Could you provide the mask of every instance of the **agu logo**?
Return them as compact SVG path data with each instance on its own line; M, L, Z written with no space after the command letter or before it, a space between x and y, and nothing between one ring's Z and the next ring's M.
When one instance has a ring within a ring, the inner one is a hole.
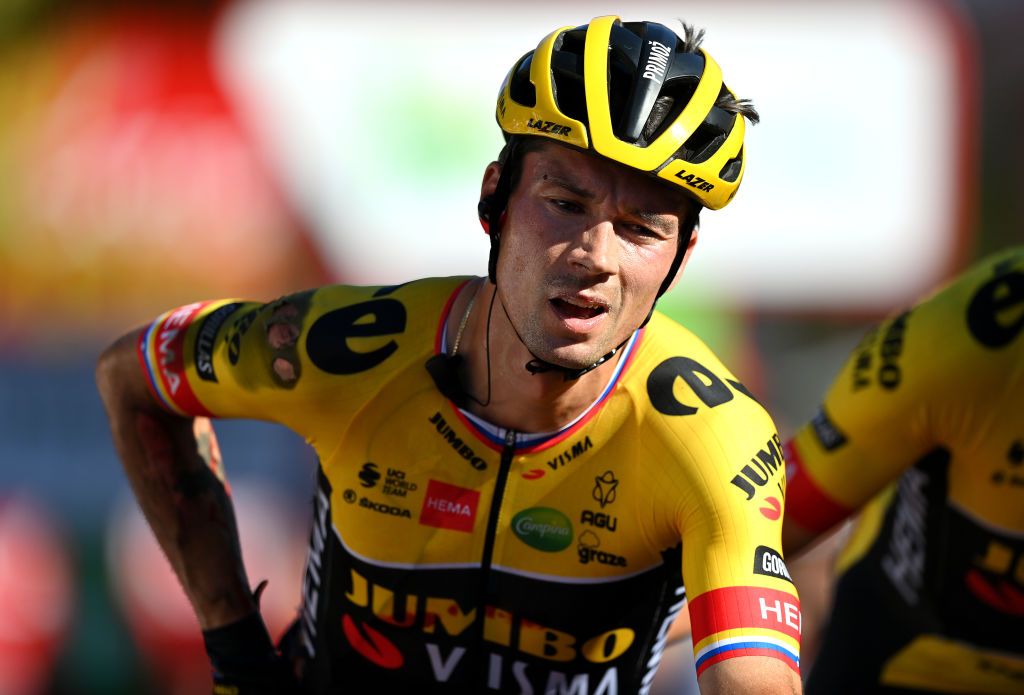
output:
M517 538L532 548L545 552L558 552L564 550L573 542L573 531L571 522L568 517L559 510L543 507L534 507L519 512L513 517L511 526L514 534Z

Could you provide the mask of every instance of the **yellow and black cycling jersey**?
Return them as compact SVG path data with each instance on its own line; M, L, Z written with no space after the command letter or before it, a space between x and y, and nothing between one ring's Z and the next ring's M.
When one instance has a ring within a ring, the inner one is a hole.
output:
M306 437L321 461L298 637L307 656L306 687L315 692L363 692L370 687L468 691L608 693L647 692L663 649L668 628L688 598L698 672L732 656L767 655L798 668L800 615L798 599L779 550L786 476L780 443L769 415L701 341L658 313L627 344L602 395L574 422L557 432L530 434L496 428L446 400L423 365L447 345L444 327L453 301L467 278L426 279L394 287L326 287L263 305L229 300L189 305L163 315L140 337L138 352L156 396L175 413L276 420ZM272 337L277 316L302 321L298 339L285 345Z
M888 319L861 341L836 379L816 417L787 445L790 482L786 513L805 530L824 531L857 509L864 509L839 559L835 609L823 650L808 683L808 693L868 692L878 685L947 692L1024 693L1024 247L1016 247L985 260L923 302Z

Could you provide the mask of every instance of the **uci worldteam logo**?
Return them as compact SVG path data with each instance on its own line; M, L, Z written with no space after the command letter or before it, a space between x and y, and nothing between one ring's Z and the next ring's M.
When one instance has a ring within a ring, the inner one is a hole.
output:
M567 548L572 543L574 534L571 522L568 517L559 510L543 507L535 507L521 511L513 517L511 526L514 534L517 538L532 548L545 552L558 552Z

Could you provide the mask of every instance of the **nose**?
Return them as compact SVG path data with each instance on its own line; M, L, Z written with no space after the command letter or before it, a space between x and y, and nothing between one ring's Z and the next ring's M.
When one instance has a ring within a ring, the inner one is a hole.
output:
M617 257L618 245L614 225L608 221L600 221L587 226L580 234L578 242L571 252L571 263L590 275L609 275L617 272Z

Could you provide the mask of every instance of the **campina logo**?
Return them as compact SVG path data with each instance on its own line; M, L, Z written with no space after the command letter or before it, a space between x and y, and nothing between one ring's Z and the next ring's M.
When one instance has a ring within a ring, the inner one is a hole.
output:
M571 522L567 516L558 510L544 507L534 507L519 512L513 517L511 526L516 537L531 547L544 552L559 552L570 546L574 536Z

